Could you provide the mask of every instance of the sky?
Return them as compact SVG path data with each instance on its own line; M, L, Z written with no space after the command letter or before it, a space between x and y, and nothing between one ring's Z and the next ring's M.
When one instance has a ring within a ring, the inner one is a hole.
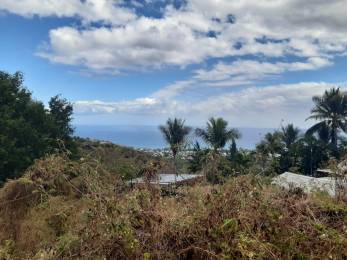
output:
M25 86L32 91L35 98L47 104L49 98L59 93L74 104L74 123L82 125L156 125L162 123L169 117L182 117L191 125L202 125L211 116L225 117L233 127L244 127L275 128L285 123L293 123L303 129L314 122L305 121L313 105L312 96L322 94L325 90L335 86L345 88L347 80L347 0L341 0L165 0L0 0L0 69L12 73L19 70L25 74Z

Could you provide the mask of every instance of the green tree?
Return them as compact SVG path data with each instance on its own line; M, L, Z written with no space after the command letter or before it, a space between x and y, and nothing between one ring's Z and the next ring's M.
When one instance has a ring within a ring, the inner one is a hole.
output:
M34 158L42 156L47 150L47 140L49 136L45 131L48 121L48 116L46 115L44 107L42 103L32 100L30 92L23 87L23 77L22 73L18 72L13 75L4 72L0 72L0 182L8 178L13 178L19 176L20 172L31 164Z
M313 175L317 168L324 166L324 164L328 162L329 158L329 150L326 143L312 135L308 135L301 139L298 143L299 149L298 147L299 158L300 156L299 167L301 172L307 175Z
M292 145L296 143L298 141L300 132L300 129L296 127L295 128L293 124L289 124L286 126L281 128L281 138L287 149L290 149Z
M0 71L0 182L4 181L8 178L14 178L19 177L26 168L31 165L34 160L41 157L47 153L51 153L56 145L53 134L55 130L59 134L60 128L57 122L50 112L46 110L42 102L37 101L33 99L31 93L23 86L23 74L19 72L12 75L5 72Z
M263 140L256 146L260 149L257 149L272 156L273 156L277 154L281 153L281 152L283 148L282 139L282 134L278 131L273 132L275 133L268 133L265 135Z
M188 169L192 172L196 172L201 171L206 161L207 155L209 152L209 150L207 149L202 149L200 146L199 142L196 142L194 145L191 156L190 156Z
M300 139L300 129L296 127L295 128L293 124L288 124L288 125L281 128L281 139L284 145L284 149L282 149L279 163L280 171L281 172L287 171L296 166L297 162L298 154L298 142Z
M320 121L307 130L308 135L312 134L318 131L327 126L329 129L330 141L332 145L334 154L337 158L338 144L338 132L342 130L343 132L347 132L347 96L345 92L341 92L339 88L333 88L328 91L324 92L323 96L314 96L312 100L316 106L311 110L311 116L306 119L312 119Z
M273 133L267 133L264 137L262 141L256 146L256 158L260 163L263 174L273 174L273 172L280 172L280 155L282 154L284 146L282 142L282 134L278 130Z
M232 174L232 170L230 161L222 156L221 157L220 150L224 148L227 143L232 142L236 145L235 140L241 137L241 135L237 129L232 128L228 128L228 122L221 118L210 118L207 123L205 129L196 128L196 135L200 137L212 148L211 152L207 154L205 162L206 162L203 167L205 174L207 180L212 183L219 183L223 181L227 175Z
M239 174L243 174L252 164L253 157L251 152L245 150L239 149L237 149L235 142L232 142L232 143L227 154L227 158L230 162L233 169Z
M53 124L52 128L51 133L52 138L59 144L61 141L64 146L64 149L66 149L73 153L71 154L76 154L77 150L76 145L72 138L73 132L74 134L74 129L71 124L73 112L73 108L72 104L65 99L58 95L56 95L50 99L49 104L49 114L51 117ZM57 147L58 149L63 147Z
M177 163L176 158L178 153L182 148L186 142L186 139L190 132L191 132L191 128L187 126L185 126L185 121L181 119L175 118L173 119L169 118L166 123L165 125L158 126L163 135L165 139L165 140L169 145L173 156L175 167L175 172L177 175Z
M237 129L233 128L228 128L228 122L226 121L222 118L210 118L207 124L205 129L199 129L201 128L196 129L196 132L197 136L201 137L207 144L211 146L214 152L217 153L220 149L224 148L226 144L230 141L235 142L235 140L240 138L241 136L240 132Z
M71 139L71 135L73 134L74 130L71 124L73 112L73 108L72 104L65 99L60 97L58 94L50 99L49 104L50 115L51 115L57 128L55 132L53 133L55 138L63 140L66 140Z

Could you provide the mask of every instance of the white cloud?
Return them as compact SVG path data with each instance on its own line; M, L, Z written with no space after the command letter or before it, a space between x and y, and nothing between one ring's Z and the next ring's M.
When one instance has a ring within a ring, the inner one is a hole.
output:
M142 17L130 23L123 27L78 29L71 27L64 27L55 29L50 31L50 35L49 50L40 50L39 55L48 59L53 62L62 63L72 65L83 65L91 69L98 70L110 70L154 68L159 68L165 65L173 65L182 66L194 63L202 62L208 56L222 57L228 54L231 48L224 43L220 43L217 39L200 36L190 27L177 21L174 17L170 17L161 20L150 18Z
M75 103L75 109L77 113L84 113L91 114L96 113L107 114L116 116L126 114L130 116L138 115L142 121L146 121L155 122L154 114L159 118L171 116L179 116L189 119L189 124L203 124L210 116L222 116L231 122L234 126L243 126L247 127L251 126L262 127L277 127L283 119L293 123L301 127L306 127L313 122L305 122L313 105L311 96L320 95L326 90L336 85L335 84L322 82L306 82L294 84L269 86L264 88L250 87L237 92L232 91L220 94L213 95L193 102L171 98L163 99L151 97L132 101L108 103L110 102L80 101Z
M343 0L304 0L245 0L241 1L219 0L189 0L178 9L174 8L171 1L166 1L166 7L160 11L163 17L151 18L138 14L121 0L36 0L1 0L0 9L20 15L27 16L37 15L42 16L77 17L86 25L79 28L68 26L50 30L48 48L39 50L39 55L53 62L81 66L99 72L117 73L121 71L154 69L166 66L185 66L191 64L198 64L211 58L219 58L249 55L261 55L265 57L285 57L289 55L311 59L333 59L335 55L345 53L347 45L347 21L345 17L347 10L347 2ZM94 27L89 22L102 21L108 26ZM131 6L139 6L137 1L130 1ZM145 1L142 6L157 1ZM230 23L230 14L234 23Z
M28 17L31 17L35 15L42 17L56 16L57 17L78 17L84 21L82 22L97 22L99 21L109 23L116 25L125 23L137 17L135 15L131 10L121 7L122 1L118 0L86 0L84 1L78 0L8 0L0 0L0 9L16 14Z
M80 22L78 26L71 24L50 30L48 40L36 54L52 62L76 66L85 71L116 75L123 72L161 69L167 66L183 67L193 64L198 64L192 78L176 82L153 93L149 96L133 100L112 102L94 101L78 101L75 105L76 111L81 114L119 114L148 116L176 114L202 121L212 115L221 115L241 126L276 126L283 117L302 126L312 104L311 97L332 86L328 83L299 83L291 85L279 85L262 88L256 88L258 81L273 77L278 77L285 72L316 70L332 65L335 57L347 54L347 0L244 0L240 1L222 0L188 0L177 10L169 0L167 6L158 11L162 16L149 17L136 12L135 7L142 8L159 0L134 1L128 6L124 6L127 1L119 0L0 0L0 10L28 17L36 16L74 17ZM231 87L234 86L247 86L238 92L228 88L222 90L217 87ZM231 58L237 61L225 62Z
M104 102L96 100L94 101L79 101L75 102L74 106L78 113L86 114L90 114L97 113L95 114L113 113L138 113L142 114L149 110L153 113L153 108L155 108L158 102L155 99L146 97L148 98L141 98L129 101L111 102Z
M174 83L159 90L152 94L152 98L153 97L159 100L166 100L174 98L180 93L185 92L189 89L192 88L196 87L196 81L192 80L187 80L185 81L179 81Z
M214 86L232 86L249 84L257 80L270 76L278 75L288 71L314 70L333 64L328 59L317 57L311 57L305 62L293 62L289 63L279 62L272 63L268 62L262 62L254 60L239 60L229 63L221 62L215 65L212 69L208 70L200 69L195 71L195 79L206 81L220 81L214 84Z

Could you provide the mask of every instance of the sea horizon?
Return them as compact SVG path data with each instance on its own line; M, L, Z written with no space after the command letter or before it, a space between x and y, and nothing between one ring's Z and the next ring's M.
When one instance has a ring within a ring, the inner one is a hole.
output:
M164 148L168 147L164 140L162 135L157 126L151 125L89 125L75 124L75 136L103 141L108 141L119 145L141 149L139 148L156 149ZM275 131L274 128L239 127L238 127L236 127L241 133L242 137L237 140L237 147L245 149L254 149L257 143L259 143L266 133ZM203 145L203 141L192 134L188 137L188 144L194 144L196 140Z

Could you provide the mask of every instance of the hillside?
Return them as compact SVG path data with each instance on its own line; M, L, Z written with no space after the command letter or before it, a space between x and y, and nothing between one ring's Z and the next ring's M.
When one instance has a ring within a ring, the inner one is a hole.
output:
M342 259L347 257L347 238L346 234L347 214L347 203L342 201L336 201L323 194L306 195L300 189L284 190L271 186L264 177L244 176L233 178L222 185L203 184L193 187L180 189L177 197L162 197L155 187L131 190L126 187L119 176L108 171L102 164L83 160L74 162L63 156L50 156L36 162L20 179L7 182L0 192L0 259L7 259L233 259L237 258L254 259L258 258L275 259L281 258L318 259Z
M120 176L124 180L128 180L135 177L139 174L140 170L148 164L155 161L161 162L163 168L169 167L169 163L165 159L161 157L154 156L150 153L139 151L132 148L128 147L121 146L110 142L98 141L86 139L78 138L77 143L78 148L80 157L84 160L88 161L88 163L93 165L100 164L106 170L111 173Z

